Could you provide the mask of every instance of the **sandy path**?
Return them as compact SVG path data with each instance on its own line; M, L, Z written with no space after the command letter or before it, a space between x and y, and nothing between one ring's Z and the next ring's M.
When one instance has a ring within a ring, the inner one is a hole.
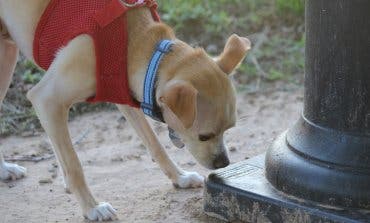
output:
M80 140L79 144L75 146L83 166L87 180L93 193L99 201L108 201L118 210L119 222L167 222L172 223L181 222L219 222L218 220L208 217L202 213L202 189L184 190L174 189L171 183L153 162L138 138L128 123L121 119L119 112L101 112L78 117L70 123L70 130L74 140ZM52 177L55 172L54 164L56 160L52 159L38 163L24 162L19 163L28 168L28 174L26 178L16 182L0 182L0 222L13 223L68 222L86 222L81 215L80 209L74 197L65 193L62 184L61 176L57 170L57 176ZM226 143L231 149L230 154L233 163L264 152L273 139L296 121L300 113L302 100L302 93L298 91L289 92L278 91L256 95L239 95L239 115L242 119L236 127L226 133ZM36 137L14 137L0 138L0 145L4 150L6 156L11 157L28 154L33 154L37 156L46 156L51 150L44 133L40 135ZM198 165L185 149L175 149L168 140L166 128L154 122L154 127L170 156L182 167L187 170L197 171L204 175L209 174L207 170ZM44 179L52 181L44 184L38 183Z

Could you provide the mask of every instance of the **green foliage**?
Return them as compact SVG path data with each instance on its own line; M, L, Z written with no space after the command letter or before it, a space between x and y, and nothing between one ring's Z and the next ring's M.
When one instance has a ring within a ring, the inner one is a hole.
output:
M274 68L270 69L270 70L267 77L266 76L267 80L271 81L280 80L278 79L283 79L286 75L287 74L280 72L282 71L276 70Z
M194 36L198 36L205 33L210 33L216 38L221 36L218 35L230 25L232 19L229 13L226 8L221 7L222 4L232 4L240 0L221 0L217 1L207 0L203 1L197 0L189 0L185 1L181 0L164 0L159 2L161 11L162 19L171 25L174 29L179 31L184 36L190 35Z
M22 73L21 76L23 81L27 84L35 84L39 82L43 76L44 75L44 71L40 70L37 66L35 66L33 62L28 60L24 60L20 62L19 62L17 67L17 71Z
M304 67L304 51L305 39L302 37L297 40L293 38L291 33L285 33L285 35L279 33L275 33L274 36L266 36L263 44L258 48L253 49L239 70L238 76L247 76L242 78L241 79L241 84L246 84L257 78L270 82L279 80L292 81L296 79L302 79ZM258 64L259 69L256 69Z
M34 84L40 81L42 77L42 74L39 72L34 73L30 70L26 70L22 77L25 82L25 83L30 84Z
M274 1L270 0L189 0L185 1L181 0L160 0L158 1L163 21L172 26L180 37L185 40L189 40L201 45L213 42L219 43L227 37L231 32L244 33L251 33L260 31L261 27L266 26L277 27L283 25L281 22L287 22L293 25L302 23L304 13L304 0L278 0Z
M304 10L304 0L276 0L277 9L278 9L280 13L284 13L289 12L299 15L303 14Z

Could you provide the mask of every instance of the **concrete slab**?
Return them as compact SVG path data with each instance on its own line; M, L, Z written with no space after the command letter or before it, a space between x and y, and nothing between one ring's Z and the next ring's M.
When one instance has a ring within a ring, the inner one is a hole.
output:
M204 194L204 209L207 214L224 220L230 222L236 221L251 222L271 222L275 223L284 222L346 222L344 223L370 222L370 210L362 210L328 206L286 195L276 190L266 179L264 173L264 154L251 159L232 165L224 169L218 170L213 173L208 177Z

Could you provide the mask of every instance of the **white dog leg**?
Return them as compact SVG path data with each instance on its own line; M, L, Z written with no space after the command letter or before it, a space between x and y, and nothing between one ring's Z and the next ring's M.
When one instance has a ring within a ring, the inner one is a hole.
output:
M117 105L120 111L124 114L125 118L129 121L143 141L145 146L148 148L152 156L156 161L159 165L164 173L170 178L175 186L181 188L192 188L199 187L203 186L204 181L204 177L195 172L187 172L179 168L169 157L157 138L151 127L145 117L144 113L140 110L127 106L121 105Z
M4 39L0 36L0 109L2 104L2 103L10 84L11 80L17 60L18 54L18 49L14 43L10 40ZM3 155L0 150L0 180L10 180L8 179L15 180L21 178L27 173L25 168L15 164L8 163L4 161Z

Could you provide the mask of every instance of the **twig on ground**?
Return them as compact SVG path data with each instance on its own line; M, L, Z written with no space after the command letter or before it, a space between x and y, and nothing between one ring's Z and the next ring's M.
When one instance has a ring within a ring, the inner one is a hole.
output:
M270 28L269 27L265 27L263 31L257 35L258 37L254 47L252 47L252 52L250 57L251 61L256 68L257 70L257 75L258 75L256 87L256 91L258 91L260 88L261 79L265 79L269 76L268 75L262 68L259 63L257 57L256 59L255 53L258 52L261 47L268 39L268 37L267 36L270 30Z
M268 40L268 37L267 36L270 31L270 27L265 27L263 31L254 35L258 36L257 40L253 47L252 48L252 52L256 52L260 50L261 46Z
M28 155L13 157L5 157L5 160L11 162L23 161L26 162L33 162L37 163L43 161L49 160L55 157L55 155L53 154L48 154L50 155L40 156L42 157L36 156Z
M77 145L81 143L87 136L90 132L91 130L92 129L87 129L73 144L73 145Z
M15 162L19 161L28 162L32 162L37 163L43 161L49 160L54 158L56 156L53 154L47 154L49 155L40 156L30 155L26 155L11 157L5 157L5 160L9 162ZM81 143L87 136L90 133L91 129L87 129L73 144L73 145L77 145Z

